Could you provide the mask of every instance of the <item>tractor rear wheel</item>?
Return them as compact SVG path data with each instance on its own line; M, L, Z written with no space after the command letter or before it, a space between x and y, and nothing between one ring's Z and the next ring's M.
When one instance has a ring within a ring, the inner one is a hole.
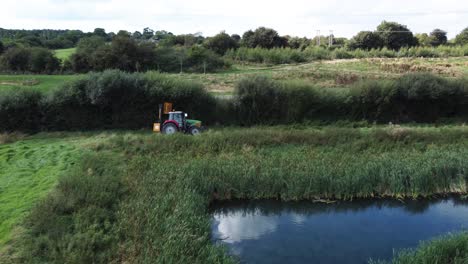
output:
M191 127L189 131L191 135L197 135L201 134L201 132L200 128L196 127Z
M170 123L169 123L165 125L164 126L162 132L163 134L172 135L170 134L175 134L177 132L177 128L174 124Z

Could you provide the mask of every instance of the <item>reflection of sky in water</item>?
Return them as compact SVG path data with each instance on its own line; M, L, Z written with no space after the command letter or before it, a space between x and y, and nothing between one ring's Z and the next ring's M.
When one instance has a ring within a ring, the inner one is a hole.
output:
M278 217L264 216L258 211L249 213L238 212L234 212L227 215L215 215L214 220L217 225L217 229L215 230L217 233L216 237L217 237L226 243L233 243L248 239L258 239L265 234L276 230L278 223Z
M239 256L242 261L256 263L311 263L365 263L369 258L378 259L390 259L394 250L416 246L420 240L426 240L446 233L468 228L468 203L456 204L451 200L443 200L419 204L413 201L406 204L401 203L383 204L367 203L361 206L357 203L346 203L329 205L303 204L297 207L297 204L266 201L250 202L248 206L238 205L228 205L222 208L222 212L216 211L214 215L213 228L213 238L220 243L225 243L232 254Z

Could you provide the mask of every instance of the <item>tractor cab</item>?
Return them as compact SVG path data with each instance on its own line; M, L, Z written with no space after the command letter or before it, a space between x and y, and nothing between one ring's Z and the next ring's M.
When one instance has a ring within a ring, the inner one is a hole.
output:
M185 123L185 120L188 115L187 114L180 111L175 111L177 112L169 112L169 115L168 120L172 120L177 122L180 125Z

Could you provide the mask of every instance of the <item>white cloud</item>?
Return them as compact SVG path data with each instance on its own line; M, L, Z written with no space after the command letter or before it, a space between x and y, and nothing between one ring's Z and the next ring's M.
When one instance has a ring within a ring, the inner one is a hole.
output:
M279 216L276 215L272 216L266 216L257 210L258 211L245 213L241 211L232 212L227 215L221 214L216 214L214 217L217 228L215 231L215 236L221 239L226 243L235 243L244 240L255 240L266 234L273 232L277 229L278 226Z
M386 0L374 1L368 0L358 1L330 0L326 1L304 0L275 1L269 0L241 0L233 1L211 0L184 1L180 0L165 1L159 0L135 0L129 1L117 0L18 0L2 3L0 21L0 26L4 28L50 28L59 29L70 28L91 31L96 27L103 27L110 31L117 31L123 29L131 31L138 30L148 26L155 29L162 29L177 33L188 33L201 32L205 35L212 35L222 30L232 33L242 34L246 30L262 26L275 27L282 35L314 36L317 29L328 35L329 30L334 30L335 35L349 37L361 30L372 30L383 20L397 21L406 25L415 32L428 32L435 28L440 28L448 31L449 37L453 37L464 28L468 26L468 1L452 0L412 0Z

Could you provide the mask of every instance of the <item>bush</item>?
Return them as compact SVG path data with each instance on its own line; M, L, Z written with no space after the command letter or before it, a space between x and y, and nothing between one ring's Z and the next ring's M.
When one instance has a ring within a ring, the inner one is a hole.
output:
M355 118L361 118L373 121L377 121L386 122L390 121L397 122L407 122L411 121L424 122L435 122L442 118L448 118L466 116L468 104L468 96L467 81L462 79L458 80L450 80L428 74L409 74L395 81L371 81L361 82L355 85L351 90L350 98Z
M43 73L50 74L55 72L60 69L60 62L58 58L50 51L46 49L42 48L34 48L14 47L8 49L3 55L0 59L0 69L7 72L20 72Z
M40 126L40 103L42 96L41 92L29 89L15 89L0 93L0 130L8 132L15 131L37 131Z
M264 76L257 76L255 77L241 80L236 86L235 97L235 101L237 108L237 114L239 119L239 123L245 125L265 124L288 123L294 123L314 119L336 119L341 112L338 104L334 103L338 97L337 94L329 93L311 86L302 82L292 82L284 83L276 82Z

